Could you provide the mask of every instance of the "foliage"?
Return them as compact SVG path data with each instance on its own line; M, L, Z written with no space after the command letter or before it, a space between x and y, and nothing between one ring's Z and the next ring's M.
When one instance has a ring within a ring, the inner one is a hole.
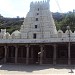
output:
M67 26L71 26L70 27L73 32L75 29L75 12L69 12L71 13L66 13L62 14L62 16L63 14L62 19L57 18L59 19L57 20L56 18L55 23L58 31L60 29L64 31L65 32L67 28ZM60 20L60 21L59 22L59 20Z
M52 13L55 23L57 30L61 29L62 30L65 32L67 26L71 26L70 27L73 32L75 29L75 12L64 13L60 13L56 12L57 13ZM21 25L23 24L24 18L5 18L2 16L0 16L0 29L5 29L6 27L7 31L7 32L11 33L16 30L19 30Z
M19 30L21 25L22 25L24 18L0 18L0 29L7 29L7 32L11 33L16 30Z

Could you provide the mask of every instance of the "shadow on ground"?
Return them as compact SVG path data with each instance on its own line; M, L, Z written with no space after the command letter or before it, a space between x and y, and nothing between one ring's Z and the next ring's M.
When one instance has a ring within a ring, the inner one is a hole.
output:
M61 65L63 66L56 65L58 66L50 65L25 65L19 64L21 65L17 64L18 65L10 64L4 64L0 66L0 70L15 71L19 71L24 72L22 71L26 72L30 72L37 71L44 70L52 68L57 69L71 69L71 70L75 67L73 66L65 66Z

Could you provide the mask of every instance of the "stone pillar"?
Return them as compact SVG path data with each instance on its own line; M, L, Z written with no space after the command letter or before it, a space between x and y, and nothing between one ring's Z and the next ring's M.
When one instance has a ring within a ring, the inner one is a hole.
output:
M33 46L31 49L31 58L33 58Z
M23 48L25 47L21 47L21 58L23 58Z
M71 63L70 56L70 41L68 44L68 65L72 64Z
M40 46L41 51L40 56L40 65L43 64L43 45Z
M46 55L46 49L44 45L44 50L43 55L44 61L45 63Z
M13 46L9 46L11 51L11 59L13 56Z
M18 46L15 46L15 65L17 63L18 53Z
M6 63L7 59L7 46L4 46L5 50L5 52L4 63Z
M29 45L26 45L27 48L26 53L26 63L28 66L29 60Z
M55 66L56 62L56 44L52 45L54 46L53 58L53 63Z
M32 62L31 60L32 64L34 62L33 59L33 47L31 47L31 58Z

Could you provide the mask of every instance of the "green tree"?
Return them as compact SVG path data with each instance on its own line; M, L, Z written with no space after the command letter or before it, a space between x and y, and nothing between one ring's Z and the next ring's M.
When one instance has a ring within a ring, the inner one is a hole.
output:
M64 17L66 18L61 19L63 20L58 23L60 25L60 29L64 31L65 32L67 26L71 26L70 27L73 32L75 29L75 13L66 13L68 14Z

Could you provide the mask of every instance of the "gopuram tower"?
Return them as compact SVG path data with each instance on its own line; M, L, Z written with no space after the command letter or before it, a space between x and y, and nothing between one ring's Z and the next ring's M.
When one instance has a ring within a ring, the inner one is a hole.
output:
M55 27L54 21L52 15L50 11L49 4L49 0L45 1L42 1L38 2L40 1L36 2L31 2L30 7L30 9L25 19L24 20L23 25L22 25L20 30L21 34L21 38L24 39L48 39L52 37L56 34L57 34L56 25Z

